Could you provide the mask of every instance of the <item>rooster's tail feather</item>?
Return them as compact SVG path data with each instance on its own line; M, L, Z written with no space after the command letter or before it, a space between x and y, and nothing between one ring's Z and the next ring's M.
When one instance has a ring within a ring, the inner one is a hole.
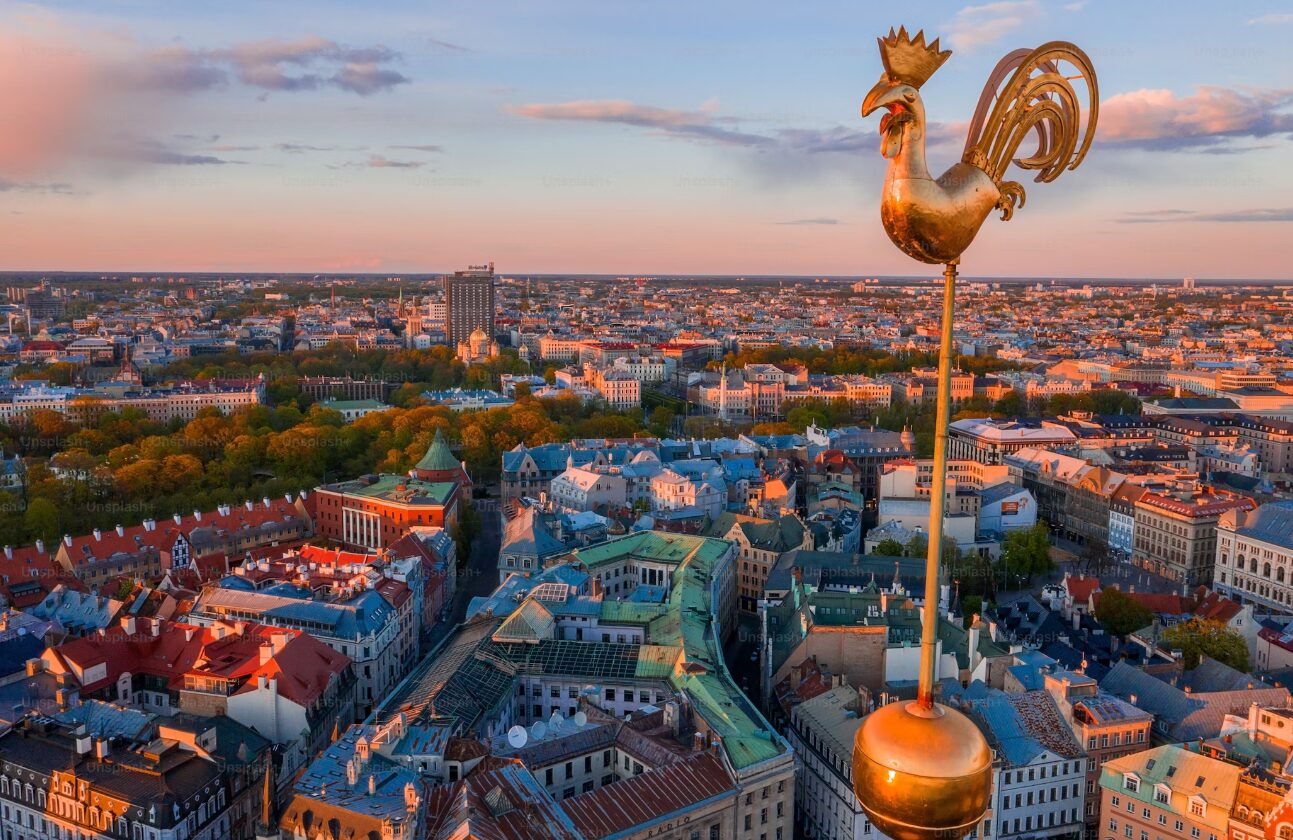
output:
M1090 60L1080 48L1065 42L1051 42L1031 51L1017 49L999 62L983 91L970 128L962 160L983 170L1000 186L1006 169L1012 161L1022 168L1037 171L1036 182L1054 181L1065 169L1075 169L1086 155L1093 138L1099 104L1097 82ZM1019 147L1030 132L1037 133L1037 151L1028 158L1015 158ZM1078 79L1084 82L1088 96L1085 125L1081 124L1081 103L1071 81ZM1061 60L1070 64L1078 71L1076 76L1065 76L1058 70ZM1001 82L1010 73L1009 81Z

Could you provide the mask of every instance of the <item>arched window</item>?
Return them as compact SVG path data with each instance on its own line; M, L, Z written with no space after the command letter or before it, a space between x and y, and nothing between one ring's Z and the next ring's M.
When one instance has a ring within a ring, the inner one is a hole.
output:
M1271 576L1271 564L1268 562L1263 565L1263 577L1269 579Z
M1278 836L1281 840L1293 840L1293 828L1287 824L1284 824L1279 827Z
M1279 583L1285 583L1285 571L1283 567L1278 567L1276 570L1276 581Z
M1254 557L1250 559L1250 564L1249 568L1250 572L1255 574L1257 571L1257 559Z

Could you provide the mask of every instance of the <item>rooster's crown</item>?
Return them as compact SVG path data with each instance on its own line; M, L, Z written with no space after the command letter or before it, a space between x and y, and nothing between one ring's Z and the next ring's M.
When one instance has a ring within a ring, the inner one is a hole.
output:
M890 78L903 82L915 88L920 88L952 54L950 50L940 51L937 37L927 47L923 30L918 32L913 40L903 26L895 33L892 27L887 37L877 38L883 65Z

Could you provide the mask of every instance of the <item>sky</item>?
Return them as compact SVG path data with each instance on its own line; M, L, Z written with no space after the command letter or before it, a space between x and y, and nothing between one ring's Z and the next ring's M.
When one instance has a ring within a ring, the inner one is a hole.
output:
M1016 168L1028 201L1009 223L990 218L962 262L970 276L1293 279L1293 267L1277 244L1293 234L1293 3L1187 0L1000 0L982 3L571 1L414 2L70 0L45 6L0 1L0 270L436 273L492 260L501 273L913 275L932 273L894 248L879 225L878 203L887 161L880 155L879 116L860 118L860 103L882 72L875 38L899 23L939 38L954 54L920 90L931 126L930 169L936 173L957 160L975 103L997 59L1011 50L1062 38L1085 48L1096 68L1102 105L1095 140L1083 166L1043 185Z

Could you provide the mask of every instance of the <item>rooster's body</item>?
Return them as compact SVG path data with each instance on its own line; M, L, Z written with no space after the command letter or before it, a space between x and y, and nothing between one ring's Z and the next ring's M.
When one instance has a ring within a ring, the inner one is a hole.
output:
M880 41L886 72L863 103L863 117L883 106L888 111L880 125L882 155L890 160L881 203L882 224L893 242L911 257L926 263L956 264L993 208L1000 209L1007 220L1025 200L1021 184L1001 179L1010 163L1038 171L1036 181L1049 181L1080 163L1090 145L1099 102L1094 73L1085 54L1073 45L1055 41L1031 51L1018 50L1000 61L986 86L970 129L962 159L936 179L930 175L925 158L926 115L918 87L950 56L950 51L939 52L937 39L927 48L920 32L913 41L903 30ZM1057 70L1061 59L1075 65L1089 93L1086 131L1079 132L1080 103L1069 80ZM1038 151L1027 159L1014 159L1017 149L1031 131L1038 135ZM1010 80L997 90L1008 73Z

